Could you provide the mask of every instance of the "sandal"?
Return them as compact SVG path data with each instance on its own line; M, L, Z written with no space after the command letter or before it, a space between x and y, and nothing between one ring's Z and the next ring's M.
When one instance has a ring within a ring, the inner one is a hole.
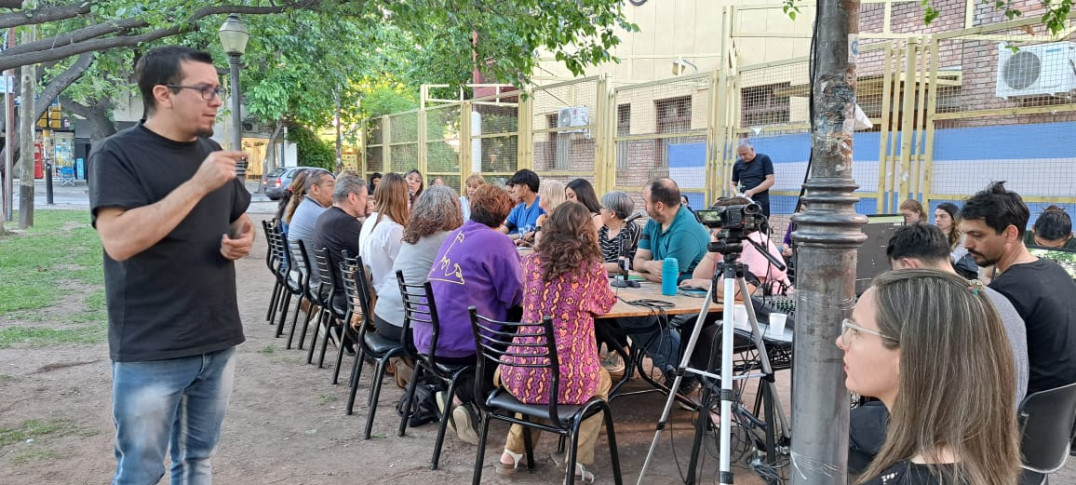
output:
M502 452L502 458L506 454L511 458L513 462L511 465L503 463L500 459L498 461L495 468L497 474L507 476L514 475L519 469L525 453L514 453L506 449Z
M591 472L587 470L583 464L577 462L576 464L575 475L576 479L589 484L594 483L595 475ZM550 455L550 456L555 465L567 473L567 468L564 463L566 457L555 452ZM567 483L566 478L564 483Z

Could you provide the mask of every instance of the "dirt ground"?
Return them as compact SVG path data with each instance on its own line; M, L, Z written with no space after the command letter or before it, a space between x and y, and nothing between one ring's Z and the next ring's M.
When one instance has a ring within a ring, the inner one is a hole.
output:
M285 339L273 338L273 328L264 322L273 282L264 264L264 239L260 236L250 257L238 262L239 305L248 341L238 348L235 387L214 466L214 480L220 484L331 484L404 483L453 484L470 482L476 449L450 435L446 439L439 470L428 469L437 427L432 424L409 430L406 437L395 436L399 420L393 408L401 392L387 380L378 407L372 440L360 439L368 409L364 403L371 373L365 370L354 416L344 416L347 386L330 384L332 368L305 364L305 351L284 349ZM52 348L13 348L0 350L0 429L18 428L31 419L50 431L0 448L0 484L97 484L109 482L114 466L110 394L110 370L106 343ZM622 397L612 402L619 451L626 484L635 482L645 457L665 398L654 393ZM678 408L673 413L672 432L665 431L645 483L679 484L680 469L686 469L691 437L691 414ZM505 479L493 471L508 427L496 422L492 424L482 483L560 483L562 477L548 457L556 442L547 436L536 448L538 472ZM598 483L613 483L604 433L596 448ZM702 483L714 483L717 466L715 441L708 438ZM737 483L762 483L750 470L736 468ZM788 372L782 372L780 393L788 411ZM644 389L641 383L631 382L629 389ZM1060 476L1058 483L1074 483Z

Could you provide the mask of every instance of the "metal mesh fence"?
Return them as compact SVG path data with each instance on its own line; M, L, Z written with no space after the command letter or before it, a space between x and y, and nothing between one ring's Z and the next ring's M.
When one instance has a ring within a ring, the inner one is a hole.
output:
M598 81L592 78L534 88L531 95L531 130L533 157L533 169L541 173L563 173L567 172L593 180L595 165L597 122L600 118L598 98Z
M390 133L391 138L388 144L389 150L389 170L400 173L405 173L419 167L419 115L417 111L412 111L388 116Z
M714 73L704 73L655 82L615 87L610 112L615 113L615 188L636 195L648 180L657 177L669 177L675 180L694 208L702 207L708 202L707 169L709 157L708 147L712 125L711 82ZM636 198L637 206L642 204L641 198Z
M519 92L511 92L492 95L472 101L471 118L471 143L472 171L492 175L509 175L517 170L519 166ZM481 170L474 170L475 166Z
M382 122L381 118L366 120L366 139L364 163L364 176L376 172L383 172L384 168L384 154Z

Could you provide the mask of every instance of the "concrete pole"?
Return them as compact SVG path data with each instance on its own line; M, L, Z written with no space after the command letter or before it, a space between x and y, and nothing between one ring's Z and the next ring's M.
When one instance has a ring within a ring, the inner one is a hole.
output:
M240 53L232 52L227 53L229 58L230 72L230 86L231 90L230 97L231 105L232 137L230 150L242 151L242 133L243 129L241 121L240 104L241 96L239 78L239 71ZM243 160L238 163L236 169L237 177L245 184L247 161Z
M797 277L797 311L794 351L791 478L794 485L842 485L846 483L848 436L849 396L844 381L843 354L835 345L842 319L849 316L855 300L854 286L857 248L866 238L858 228L867 221L865 216L855 214L856 198L853 193L857 186L852 178L854 115L856 96L856 64L859 0L818 0L817 31L814 47L815 65L812 81L813 110L811 135L813 164L804 199L809 210L792 218L799 226L793 237L799 242Z
M21 170L20 183L19 228L24 229L33 226L34 198L35 129L36 121L34 117L34 99L36 88L36 66L32 64L20 67L21 81L20 105L19 109L21 145L20 152L20 162ZM21 43L26 44L32 42L36 36L36 27L32 26L25 29Z

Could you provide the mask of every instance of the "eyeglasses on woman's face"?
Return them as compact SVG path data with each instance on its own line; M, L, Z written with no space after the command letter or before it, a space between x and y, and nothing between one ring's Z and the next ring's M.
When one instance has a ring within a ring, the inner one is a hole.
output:
M877 331L869 329L857 324L851 319L846 318L842 320L841 327L841 341L843 345L847 346L859 336L859 333L863 333L873 335L885 340L896 343L899 341L892 337L887 336Z

